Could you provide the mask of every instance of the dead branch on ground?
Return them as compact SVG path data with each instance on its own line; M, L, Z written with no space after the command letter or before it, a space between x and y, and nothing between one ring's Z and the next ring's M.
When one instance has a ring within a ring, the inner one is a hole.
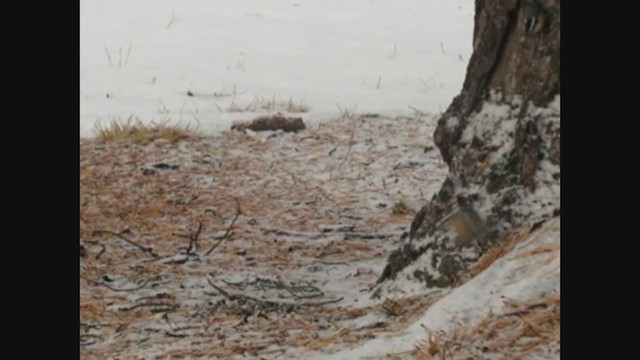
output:
M123 235L131 232L128 228L120 232L116 232L108 230L95 230L91 235L94 236L104 234L109 234L117 237L134 246L138 248L142 251L149 254L156 259L159 255L155 253L151 247L146 247L139 244L129 239Z
M281 302L269 300L261 300L247 295L237 294L230 294L220 287L216 286L207 276L207 280L210 285L226 298L231 301L239 300L246 302L251 302L259 305L263 309L270 309L272 310L286 308L298 308L316 306L321 306L342 301L345 297L341 297L337 299L320 302L293 303Z
M200 235L203 227L203 223L200 221L198 221L198 228L195 234L184 234L172 233L173 236L175 236L189 239L190 241L189 245L186 251L186 254L189 255L195 254L197 251L197 242ZM193 248L193 253L191 252L192 250Z
M222 242L224 240L228 237L231 232L236 221L241 214L242 213L239 201L236 197L236 213L231 223L227 229L225 233L220 240L209 249L203 256L207 256L217 248Z
M126 292L135 291L145 287L149 280L150 279L145 279L142 284L136 287L127 289L119 289L112 287L109 285L105 283L100 281L96 281L83 276L80 276L80 278L84 279L89 282L95 285L99 286L103 286L115 292Z

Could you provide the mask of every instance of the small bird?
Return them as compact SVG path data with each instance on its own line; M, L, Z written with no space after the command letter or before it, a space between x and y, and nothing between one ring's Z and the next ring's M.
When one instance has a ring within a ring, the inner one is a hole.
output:
M523 23L526 34L533 34L537 33L543 29L545 22L545 17L544 12L540 4L537 0L525 0L523 7Z
M456 237L454 240L455 245L462 247L470 245L472 240L478 236L482 235L485 231L485 226L483 221L474 209L470 207L464 207L454 211L441 220L437 226L439 228L451 230L456 233Z

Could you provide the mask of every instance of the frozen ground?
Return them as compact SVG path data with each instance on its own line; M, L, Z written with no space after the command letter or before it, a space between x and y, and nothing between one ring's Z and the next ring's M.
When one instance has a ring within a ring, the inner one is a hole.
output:
M431 140L437 117L381 117L332 120L296 134L245 134L234 132L174 144L160 140L144 146L127 143L103 143L92 138L80 141L80 228L82 251L80 265L80 349L82 359L229 358L295 359L329 359L416 358L415 346L428 339L428 331L445 334L481 321L485 326L445 341L447 347L459 346L454 354L471 354L462 358L500 358L506 354L558 358L559 332L550 333L534 323L533 331L524 324L535 310L559 311L559 304L548 304L540 298L559 299L560 218L555 218L533 233L524 228L501 258L468 282L451 290L419 290L399 280L395 296L372 300L372 291L390 252L407 241L408 226L416 210L439 189L447 170ZM501 344L487 343L483 330L508 336ZM524 302L523 308L512 312L505 302ZM485 349L492 349L503 355L490 356Z
M196 123L210 137L182 142L178 146L160 141L145 146L102 143L93 139L81 139L80 182L81 211L80 350L82 359L225 358L314 358L337 359L415 358L415 346L433 333L452 333L458 324L468 325L480 321L491 329L488 317L515 318L506 304L559 295L560 218L552 220L530 235L526 230L504 255L469 282L450 290L428 291L405 288L406 295L372 301L370 293L390 251L403 244L413 213L438 190L447 170L431 140L437 116L460 90L471 49L473 0L273 0L165 1L81 0L81 138L91 137L95 120L136 116L144 120L170 120ZM255 134L223 133L232 121L252 119L258 113L305 109L301 116L312 127L298 134ZM455 339L471 357L500 358L484 351L494 346L472 337ZM552 338L535 355L544 358L558 358L559 343ZM544 306L536 303L514 313L523 318ZM340 111L379 116L340 118ZM498 333L520 333L502 328Z
M460 287L453 290L434 304L404 331L389 334L368 342L358 347L326 356L321 354L317 359L358 359L405 352L410 350L427 336L427 331L435 333L441 331L445 334L450 334L455 327L461 324L476 324L484 317L507 312L505 304L514 301L525 302L531 299L544 299L553 296L560 297L560 218L552 220L539 231L524 236L525 240L477 276ZM457 349L456 358L464 359L473 358L502 358L505 349L512 351L511 356L516 357L519 347L512 343L512 348L502 349L502 355L488 353L478 336L475 340L482 345L474 344L472 340L465 344L466 349ZM559 358L560 342L550 341L537 348L535 357L553 359ZM525 357L530 358L532 354L528 353ZM545 301L540 301L540 305L545 305Z
M474 7L473 0L221 0L215 1L181 0L173 1L157 0L80 0L80 137L92 136L95 119L127 118L132 115L147 121L154 119L199 123L201 129L208 133L229 129L231 121L251 119L258 112L305 110L304 121L313 123L334 118L342 111L396 115L413 113L409 106L431 113L443 111L461 88L471 49Z
M336 119L296 134L246 135L235 131L173 145L162 140L146 145L103 143L94 139L81 139L80 178L80 214L81 244L86 248L80 264L81 348L82 358L180 356L225 359L234 354L255 357L304 358L310 350L329 351L358 344L375 337L376 332L402 328L410 316L402 312L388 320L377 301L370 300L370 289L382 272L388 253L406 241L407 228L416 209L439 188L447 170L430 138L436 122L434 117ZM424 297L408 307L415 311L432 298ZM191 248L189 237L197 239Z

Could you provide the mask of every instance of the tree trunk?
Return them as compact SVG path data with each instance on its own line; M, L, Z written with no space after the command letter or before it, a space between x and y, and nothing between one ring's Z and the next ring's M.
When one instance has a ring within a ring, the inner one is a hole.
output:
M505 237L512 230L530 224L536 224L550 217L559 215L560 155L560 0L476 0L473 51L462 90L439 120L433 139L449 169L449 174L440 191L420 210L411 224L410 243L392 253L379 282L394 278L410 264L417 263L407 275L430 286L448 286L458 280L460 271L475 263L485 250Z

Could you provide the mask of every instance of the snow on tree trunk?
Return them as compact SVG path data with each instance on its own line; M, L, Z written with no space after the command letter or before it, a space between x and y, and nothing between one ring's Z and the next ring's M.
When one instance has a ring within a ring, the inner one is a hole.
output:
M475 263L489 247L506 238L510 231L533 225L559 214L560 210L560 0L476 0L473 53L469 63L463 89L439 120L433 138L449 168L449 174L440 191L418 212L411 225L410 242L391 254L374 296L394 289L394 281L418 281L429 287L446 287L459 280L460 271Z

